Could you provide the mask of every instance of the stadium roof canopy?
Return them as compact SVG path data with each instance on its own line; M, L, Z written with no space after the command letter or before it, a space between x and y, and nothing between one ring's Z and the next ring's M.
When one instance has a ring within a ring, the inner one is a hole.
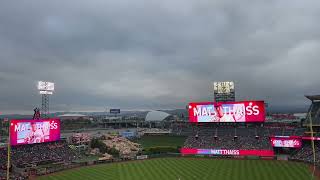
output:
M145 120L151 122L163 121L163 120L169 116L171 115L165 112L159 111L151 111L147 113Z
M79 114L64 114L62 115L57 116L59 117L87 117L87 115Z
M106 117L103 119L112 120L120 120L122 118L120 117Z
M320 95L305 95L305 97L312 101L320 101Z

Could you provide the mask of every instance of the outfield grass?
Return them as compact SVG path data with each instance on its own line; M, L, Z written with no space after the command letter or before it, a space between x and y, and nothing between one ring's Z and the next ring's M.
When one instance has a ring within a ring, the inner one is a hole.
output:
M141 144L143 148L148 148L158 146L170 146L172 147L183 146L185 139L187 138L183 136L142 136L138 141L137 139L137 143Z
M160 158L150 160L125 162L121 163L115 163L86 167L59 172L48 176L39 177L40 180L48 179L49 180L61 180L65 179L84 180L90 179L95 180L101 180L105 179L116 180L196 180L256 180L311 180L311 174L307 165L301 163L281 161L244 160L212 159L179 158Z

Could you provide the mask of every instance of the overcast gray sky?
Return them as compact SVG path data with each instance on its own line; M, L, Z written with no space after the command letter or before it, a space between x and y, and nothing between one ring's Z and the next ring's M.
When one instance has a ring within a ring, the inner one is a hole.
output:
M51 109L60 111L85 110L103 111L106 107L116 107L128 109L184 108L189 101L208 101L213 99L212 82L217 81L231 80L236 82L237 99L262 99L274 106L299 107L309 103L302 95L307 94L320 94L319 66L320 62L320 0L305 1L297 0L242 1L220 0L113 0L92 0L88 1L72 0L68 1L62 0L47 1L24 0L20 1L4 0L0 4L0 112L11 112L32 111L33 107L40 105L41 98L36 89L36 83L39 79L56 82L56 92L51 98Z

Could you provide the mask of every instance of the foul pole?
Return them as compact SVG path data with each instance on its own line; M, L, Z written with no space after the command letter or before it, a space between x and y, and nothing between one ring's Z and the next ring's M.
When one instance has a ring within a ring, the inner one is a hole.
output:
M11 179L10 178L10 161L11 155L10 157L11 152L10 139L10 122L9 120L8 133L7 148L7 180Z

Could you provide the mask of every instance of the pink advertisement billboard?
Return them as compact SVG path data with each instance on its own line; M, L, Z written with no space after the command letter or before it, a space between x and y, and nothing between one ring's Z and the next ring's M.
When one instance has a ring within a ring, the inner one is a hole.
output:
M302 137L303 140L309 140L320 141L320 137Z
M187 148L181 148L180 151L181 154L186 155L204 155L231 156L266 156L264 157L270 156L274 156L274 151L272 150L239 150L221 149L205 149Z
M277 147L290 148L301 148L302 144L301 137L297 136L274 136L269 138L273 147Z
M194 123L207 122L265 122L265 106L264 101L242 101L240 102L204 102L196 103L198 102L189 103L188 109L189 113L189 121Z
M19 145L30 144L39 143L50 142L60 140L60 120L58 119L45 119L41 120L11 120L10 123L10 143L12 146Z

